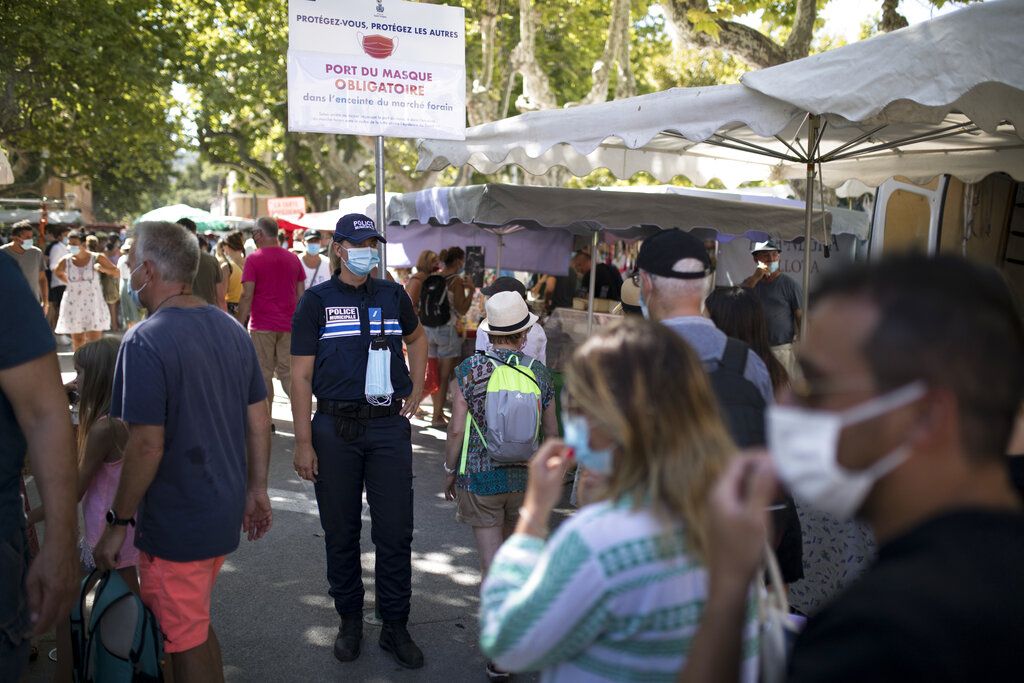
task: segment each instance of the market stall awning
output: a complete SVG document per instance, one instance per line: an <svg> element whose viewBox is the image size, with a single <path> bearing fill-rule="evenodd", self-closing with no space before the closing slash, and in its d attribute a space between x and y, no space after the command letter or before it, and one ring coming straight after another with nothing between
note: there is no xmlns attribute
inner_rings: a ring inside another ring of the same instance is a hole
<svg viewBox="0 0 1024 683"><path fill-rule="evenodd" d="M513 224L529 229L561 229L576 235L589 235L596 230L614 231L618 237L639 238L662 229L702 229L713 230L726 237L753 235L769 235L779 239L791 240L804 234L804 208L766 203L752 203L717 197L669 193L619 192L599 192L594 190L493 184L432 189L399 195L392 199L388 208L389 224L407 225L414 222L445 225L453 222L470 223L492 230ZM816 225L821 225L821 216L819 211L815 216ZM826 217L826 235L830 220Z"/></svg>
<svg viewBox="0 0 1024 683"><path fill-rule="evenodd" d="M465 141L420 141L420 170L468 164L487 174L507 164L517 164L536 175L560 165L580 176L602 167L625 179L642 170L664 181L681 174L700 185L716 178L733 188L742 181L805 178L807 162L820 163L824 183L834 187L853 177L873 187L896 174L921 182L945 172L971 183L999 170L1024 181L1024 141L1017 126L1024 126L1024 50L1019 49L1024 27L1024 14L1020 0L992 0L888 34L744 76L740 85L677 89L600 104L534 112L468 129ZM814 145L805 144L812 133Z"/></svg>
<svg viewBox="0 0 1024 683"><path fill-rule="evenodd" d="M208 211L183 204L175 204L161 207L152 210L137 218L134 223L150 221L160 221L175 222L183 218L188 218L195 222L198 230L203 231L209 230L220 231L238 229L245 227L251 227L254 222L250 219L233 216L217 216Z"/></svg>
<svg viewBox="0 0 1024 683"><path fill-rule="evenodd" d="M7 209L0 211L0 225L10 226L25 219L34 224L38 224L41 219L41 211L37 209ZM57 210L51 210L47 212L48 225L77 225L82 223L81 213L76 210L65 211Z"/></svg>

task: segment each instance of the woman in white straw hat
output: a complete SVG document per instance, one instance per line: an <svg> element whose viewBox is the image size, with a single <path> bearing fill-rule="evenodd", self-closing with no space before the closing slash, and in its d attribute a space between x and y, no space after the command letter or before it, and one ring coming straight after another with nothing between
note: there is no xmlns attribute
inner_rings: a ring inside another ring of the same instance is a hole
<svg viewBox="0 0 1024 683"><path fill-rule="evenodd" d="M539 395L537 437L558 437L553 384L549 371L542 363L522 353L529 330L536 324L538 317L531 313L523 297L514 290L494 293L485 303L486 318L480 327L490 338L489 351L479 351L456 367L453 391L453 414L448 426L444 488L446 500L457 500L457 521L473 526L481 567L481 576L485 577L496 552L515 527L523 501L528 475L526 459L532 454L534 444L530 444L529 453L521 462L495 462L496 447L493 438L490 451L484 437L490 428L486 407L489 392L489 381L498 368L512 368L515 372L511 377L525 383L526 389ZM492 680L508 680L508 674L487 663L487 675ZM521 373L533 379L522 379Z"/></svg>

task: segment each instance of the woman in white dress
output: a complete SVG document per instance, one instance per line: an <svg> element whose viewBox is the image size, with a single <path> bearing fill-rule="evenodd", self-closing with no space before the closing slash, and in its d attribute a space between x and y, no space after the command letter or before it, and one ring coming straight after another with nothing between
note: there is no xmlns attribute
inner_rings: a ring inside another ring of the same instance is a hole
<svg viewBox="0 0 1024 683"><path fill-rule="evenodd" d="M54 276L68 285L62 302L55 330L56 334L70 334L74 351L86 343L102 338L102 332L111 328L110 311L104 298L100 277L101 273L118 277L119 271L104 254L92 252L82 246L82 235L76 231L69 234L69 255L63 258L54 271Z"/></svg>

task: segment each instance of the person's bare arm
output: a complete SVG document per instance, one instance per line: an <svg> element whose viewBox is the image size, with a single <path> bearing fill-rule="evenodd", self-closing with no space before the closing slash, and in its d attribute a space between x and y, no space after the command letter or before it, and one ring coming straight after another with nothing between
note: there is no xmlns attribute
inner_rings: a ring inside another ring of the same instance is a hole
<svg viewBox="0 0 1024 683"><path fill-rule="evenodd" d="M803 312L802 309L797 309L793 311L794 321L794 328L795 332L794 336L794 340L798 340L800 338L802 329Z"/></svg>
<svg viewBox="0 0 1024 683"><path fill-rule="evenodd" d="M40 270L38 278L40 295L40 303L44 310L48 308L48 297L49 285L46 278L45 271Z"/></svg>
<svg viewBox="0 0 1024 683"><path fill-rule="evenodd" d="M418 277L412 277L406 285L406 292L412 303L414 311L419 315L419 299L422 287L422 279Z"/></svg>
<svg viewBox="0 0 1024 683"><path fill-rule="evenodd" d="M545 439L551 439L559 437L558 419L555 407L555 402L553 399L544 410L542 416L542 420L543 434Z"/></svg>
<svg viewBox="0 0 1024 683"><path fill-rule="evenodd" d="M129 434L119 484L112 508L119 518L134 518L139 503L155 477L164 453L164 426L131 424L129 428ZM103 570L116 568L118 555L124 541L126 530L125 526L108 526L93 551L96 567Z"/></svg>
<svg viewBox="0 0 1024 683"><path fill-rule="evenodd" d="M425 379L428 346L426 336L422 325L418 325L412 333L403 337L407 348L411 378L413 386L410 394L407 398L401 414L410 419L414 416L422 398Z"/></svg>
<svg viewBox="0 0 1024 683"><path fill-rule="evenodd" d="M305 291L305 283L304 279L296 282L296 298L295 300L297 305L300 299Z"/></svg>
<svg viewBox="0 0 1024 683"><path fill-rule="evenodd" d="M246 503L242 529L250 541L259 539L270 530L272 523L272 510L267 489L271 445L270 428L271 420L266 400L262 400L248 406L246 435L247 451L247 488Z"/></svg>
<svg viewBox="0 0 1024 683"><path fill-rule="evenodd" d="M116 266L103 254L97 254L96 270L109 276L116 277L120 277L120 272Z"/></svg>
<svg viewBox="0 0 1024 683"><path fill-rule="evenodd" d="M118 432L112 418L107 417L101 419L90 429L78 467L77 501L81 500L107 455L118 450L117 436ZM45 505L40 505L32 509L28 517L28 522L30 526L45 520ZM119 447L124 448L123 440Z"/></svg>
<svg viewBox="0 0 1024 683"><path fill-rule="evenodd" d="M448 424L445 451L445 464L446 470L455 470L459 467L468 411L468 405L454 378L451 383L452 409L452 417ZM456 474L450 474L446 471L443 486L443 491L446 500L455 500L456 494L455 488Z"/></svg>
<svg viewBox="0 0 1024 683"><path fill-rule="evenodd" d="M230 276L230 267L225 263L220 263L219 268L220 278L217 283L216 288L216 294L217 306L222 310L227 310L226 301L226 293Z"/></svg>
<svg viewBox="0 0 1024 683"><path fill-rule="evenodd" d="M250 316L255 286L253 281L243 282L243 291L239 303L237 315L237 320L245 327Z"/></svg>
<svg viewBox="0 0 1024 683"><path fill-rule="evenodd" d="M318 459L312 445L311 415L312 411L312 379L316 356L291 355L290 386L290 399L292 410L294 438L295 438L294 465L296 473L302 478L314 482L318 472Z"/></svg>
<svg viewBox="0 0 1024 683"><path fill-rule="evenodd" d="M40 552L30 565L26 582L28 601L35 634L43 633L57 620L66 617L75 593L78 574L77 541L76 468L66 393L62 387L56 353L48 353L20 365L0 370L0 389L10 404L27 443L27 455L43 504L49 511L49 521Z"/></svg>
<svg viewBox="0 0 1024 683"><path fill-rule="evenodd" d="M451 290L453 293L453 298L452 305L458 316L464 316L469 309L473 298L467 292L467 288L470 286L465 278L456 275L450 285Z"/></svg>
<svg viewBox="0 0 1024 683"><path fill-rule="evenodd" d="M67 270L67 259L63 257L59 262L56 268L52 271L54 276L60 281L66 284L68 283Z"/></svg>

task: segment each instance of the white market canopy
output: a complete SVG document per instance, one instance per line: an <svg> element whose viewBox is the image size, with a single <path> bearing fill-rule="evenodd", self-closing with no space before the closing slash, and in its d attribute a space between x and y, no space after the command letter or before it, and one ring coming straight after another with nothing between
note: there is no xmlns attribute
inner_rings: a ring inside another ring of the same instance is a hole
<svg viewBox="0 0 1024 683"><path fill-rule="evenodd" d="M945 172L971 183L999 170L1024 181L1024 94L1024 5L1018 0L995 0L974 5L914 26L783 65L743 75L741 85L675 89L634 98L565 109L534 112L468 129L465 141L420 141L420 171L468 164L487 174L511 163L537 175L562 165L578 176L603 167L624 179L643 169L664 182L680 174L701 185L716 177L731 188L745 181L805 178L808 160L820 165L824 183L835 187L852 178L874 187L895 174L923 182Z"/></svg>

